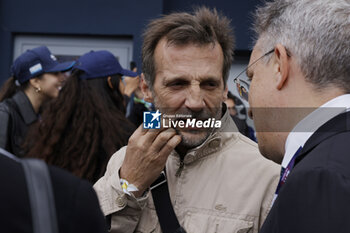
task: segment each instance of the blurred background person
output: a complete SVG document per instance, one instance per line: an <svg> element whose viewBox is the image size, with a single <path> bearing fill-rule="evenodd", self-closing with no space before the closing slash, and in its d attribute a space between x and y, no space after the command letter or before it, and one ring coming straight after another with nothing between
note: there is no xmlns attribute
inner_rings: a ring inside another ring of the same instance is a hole
<svg viewBox="0 0 350 233"><path fill-rule="evenodd" d="M239 132L248 137L254 141L256 141L255 133L253 129L249 126L248 125L246 121L247 119L247 112L246 108L243 103L239 98L235 96L229 91L227 97L228 97L225 103L227 107L231 117L235 123L239 131Z"/></svg>
<svg viewBox="0 0 350 233"><path fill-rule="evenodd" d="M146 111L152 111L154 108L152 104L144 100L142 92L140 88L140 78L136 79L132 77L124 77L125 89L125 95L127 102L126 116L134 125L138 126L143 123L143 112ZM133 72L137 72L137 67L135 62L130 62L130 66Z"/></svg>
<svg viewBox="0 0 350 233"><path fill-rule="evenodd" d="M35 157L43 159L48 163L65 169L84 179L94 182L104 174L107 163L111 155L127 143L129 137L133 132L135 128L125 117L125 106L122 92L123 86L121 77L124 75L131 77L137 77L136 73L123 69L116 58L109 51L92 51L80 57L73 69L72 75L67 81L58 99L51 103L43 113L41 124L37 124L31 129L26 142L25 147L28 152L27 157Z"/></svg>
<svg viewBox="0 0 350 233"><path fill-rule="evenodd" d="M48 170L51 182L53 195L53 200L50 204L50 207L55 210L58 232L44 232L47 233L106 233L107 229L105 220L100 208L96 194L89 182L78 178L59 168L52 166L48 166ZM38 226L33 220L33 207L29 193L26 174L20 160L14 159L4 151L0 151L0 180L1 184L0 201L1 199L0 217L1 233L37 233ZM44 212L46 208L38 208L34 210Z"/></svg>
<svg viewBox="0 0 350 233"><path fill-rule="evenodd" d="M58 97L64 78L63 72L68 70L73 66L74 62L69 62L59 63L55 57L51 53L47 47L41 46L27 51L19 56L13 63L11 70L13 76L8 79L1 88L0 93L0 147L18 156L22 157L21 145L27 132L29 126L38 120L42 105L49 100Z"/></svg>

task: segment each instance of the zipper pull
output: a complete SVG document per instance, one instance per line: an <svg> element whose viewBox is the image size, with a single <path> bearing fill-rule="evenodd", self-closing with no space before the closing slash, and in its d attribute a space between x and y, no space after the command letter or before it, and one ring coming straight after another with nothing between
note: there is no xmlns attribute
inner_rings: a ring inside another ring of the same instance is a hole
<svg viewBox="0 0 350 233"><path fill-rule="evenodd" d="M178 170L177 170L175 175L176 177L180 177L183 169L184 167L184 163L182 159L180 162L180 164Z"/></svg>

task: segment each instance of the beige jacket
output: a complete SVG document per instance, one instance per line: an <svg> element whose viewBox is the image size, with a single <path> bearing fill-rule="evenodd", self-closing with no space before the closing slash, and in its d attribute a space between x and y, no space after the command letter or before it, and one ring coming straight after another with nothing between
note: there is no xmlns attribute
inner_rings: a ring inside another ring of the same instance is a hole
<svg viewBox="0 0 350 233"><path fill-rule="evenodd" d="M278 182L280 167L259 154L257 144L239 133L227 111L222 119L222 129L212 135L200 146L188 152L184 160L184 166L179 177L175 175L180 165L180 160L178 155L174 150L169 157L166 166L167 177L170 194L174 209L180 223L188 233L227 233L233 233L258 232L268 213L273 196ZM124 159L126 146L115 153L109 162L105 175L96 183L94 187L98 195L101 207L105 215L112 215L111 224L111 232L119 232L123 233L134 232L161 232L160 227L150 191L143 197L136 200L134 197L124 194L120 185L118 172Z"/></svg>

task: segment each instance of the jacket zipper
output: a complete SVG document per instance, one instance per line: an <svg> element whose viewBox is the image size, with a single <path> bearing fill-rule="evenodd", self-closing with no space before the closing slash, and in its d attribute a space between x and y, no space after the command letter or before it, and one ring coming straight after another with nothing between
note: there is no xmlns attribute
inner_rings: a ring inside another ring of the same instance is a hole
<svg viewBox="0 0 350 233"><path fill-rule="evenodd" d="M180 164L178 170L177 170L175 175L176 177L180 177L184 167L184 162L182 158L181 157Z"/></svg>

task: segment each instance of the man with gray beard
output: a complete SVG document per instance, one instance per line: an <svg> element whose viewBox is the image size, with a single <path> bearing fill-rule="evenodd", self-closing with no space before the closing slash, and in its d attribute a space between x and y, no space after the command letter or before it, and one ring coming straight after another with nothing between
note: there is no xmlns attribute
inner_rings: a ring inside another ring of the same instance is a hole
<svg viewBox="0 0 350 233"><path fill-rule="evenodd" d="M199 8L193 14L185 13L174 13L152 21L146 29L142 52L144 76L141 85L145 100L154 103L158 111L153 114L152 120L162 116L180 116L178 120L194 119L198 122L188 128L181 127L156 129L145 129L141 125L132 135L127 146L115 153L109 162L106 173L94 186L99 198L101 206L111 225L111 232L169 232L159 220L165 216L157 215L152 195L165 186L169 191L172 206L180 226L187 232L257 232L268 213L279 174L279 167L259 155L257 145L249 139L239 133L223 103L227 96L227 87L226 83L232 61L233 45L233 38L229 20L213 10ZM207 119L221 121L221 128L203 128L198 123ZM165 168L166 182L154 182Z"/></svg>

